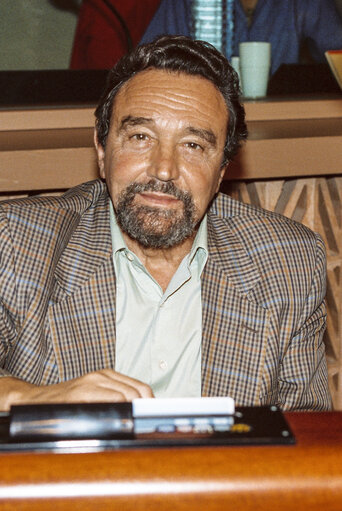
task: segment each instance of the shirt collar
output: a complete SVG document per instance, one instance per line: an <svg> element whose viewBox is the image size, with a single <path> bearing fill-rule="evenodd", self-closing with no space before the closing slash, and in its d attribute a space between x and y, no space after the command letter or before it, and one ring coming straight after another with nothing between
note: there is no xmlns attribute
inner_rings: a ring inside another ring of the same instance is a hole
<svg viewBox="0 0 342 511"><path fill-rule="evenodd" d="M123 238L123 236L121 230L118 225L115 214L113 205L111 199L110 202L110 225L112 241L113 252L114 254L122 250L127 250L127 247Z"/></svg>

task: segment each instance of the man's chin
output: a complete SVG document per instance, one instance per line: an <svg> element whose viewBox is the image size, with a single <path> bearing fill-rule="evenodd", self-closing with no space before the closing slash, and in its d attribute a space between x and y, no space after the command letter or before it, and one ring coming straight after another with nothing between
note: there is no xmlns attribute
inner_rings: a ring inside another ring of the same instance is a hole
<svg viewBox="0 0 342 511"><path fill-rule="evenodd" d="M165 248L170 248L180 244L193 235L194 231L192 223L187 222L182 218L177 220L170 218L160 218L157 214L157 218L149 219L145 217L142 219L137 216L129 221L131 219L120 219L119 224L122 230L132 239L136 241L143 246L147 248L156 248L160 249Z"/></svg>

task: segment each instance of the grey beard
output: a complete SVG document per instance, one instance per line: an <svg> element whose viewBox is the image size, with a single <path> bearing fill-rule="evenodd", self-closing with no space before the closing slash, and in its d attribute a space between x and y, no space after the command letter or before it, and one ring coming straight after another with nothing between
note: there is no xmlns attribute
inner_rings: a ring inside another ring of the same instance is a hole
<svg viewBox="0 0 342 511"><path fill-rule="evenodd" d="M151 180L147 183L133 183L124 190L120 194L116 208L116 214L118 223L121 229L133 239L145 247L159 249L172 247L179 244L194 234L196 222L194 216L195 208L191 193L181 191L175 186L173 182L160 182L155 180ZM165 193L173 196L183 202L184 209L182 214L178 211L161 209L148 206L133 204L135 194L150 191Z"/></svg>

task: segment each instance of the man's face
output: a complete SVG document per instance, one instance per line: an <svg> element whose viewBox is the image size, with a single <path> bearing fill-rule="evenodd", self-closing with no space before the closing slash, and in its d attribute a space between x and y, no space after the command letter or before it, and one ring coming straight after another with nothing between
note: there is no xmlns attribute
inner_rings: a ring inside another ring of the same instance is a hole
<svg viewBox="0 0 342 511"><path fill-rule="evenodd" d="M228 112L222 95L211 82L201 77L161 70L151 69L139 73L123 85L116 97L105 150L96 141L101 178L105 178L121 229L143 245L161 248L178 244L194 234L196 227L206 212L209 203L218 189L225 171L221 166L226 135Z"/></svg>

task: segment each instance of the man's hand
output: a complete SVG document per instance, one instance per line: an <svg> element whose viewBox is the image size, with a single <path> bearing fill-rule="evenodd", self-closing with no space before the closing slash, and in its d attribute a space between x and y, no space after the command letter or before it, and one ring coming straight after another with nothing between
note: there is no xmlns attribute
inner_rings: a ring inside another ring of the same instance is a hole
<svg viewBox="0 0 342 511"><path fill-rule="evenodd" d="M89 373L78 378L57 384L46 386L37 386L12 377L6 377L0 378L0 410L9 410L10 406L16 404L52 403L93 402L115 402L130 401L136 398L147 398L154 397L151 388L146 384L134 379L109 369L105 369L95 372Z"/></svg>

